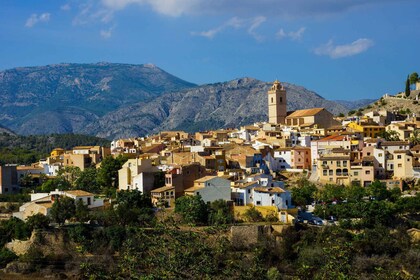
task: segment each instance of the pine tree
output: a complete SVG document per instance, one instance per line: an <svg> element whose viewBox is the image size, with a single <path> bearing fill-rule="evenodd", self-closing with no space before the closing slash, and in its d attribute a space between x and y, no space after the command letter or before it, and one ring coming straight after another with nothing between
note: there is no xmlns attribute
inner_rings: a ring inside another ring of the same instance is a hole
<svg viewBox="0 0 420 280"><path fill-rule="evenodd" d="M410 83L409 76L407 76L405 91L405 96L408 97L410 96Z"/></svg>

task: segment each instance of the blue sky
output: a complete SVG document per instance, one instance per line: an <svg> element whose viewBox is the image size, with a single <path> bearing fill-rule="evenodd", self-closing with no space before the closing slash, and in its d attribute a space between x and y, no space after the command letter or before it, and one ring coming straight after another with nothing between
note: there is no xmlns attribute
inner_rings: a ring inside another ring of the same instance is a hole
<svg viewBox="0 0 420 280"><path fill-rule="evenodd" d="M344 99L377 98L386 93L393 94L404 89L406 75L414 71L420 72L419 58L420 38L420 0L395 1L391 0L174 0L71 0L67 1L47 0L30 1L24 0L2 0L0 11L0 69L7 69L15 67L53 64L65 62L88 63L103 61L135 64L152 63L174 75L191 82L201 84L226 81L241 77L252 77L265 81L279 80L298 84L315 91L327 99Z"/></svg>

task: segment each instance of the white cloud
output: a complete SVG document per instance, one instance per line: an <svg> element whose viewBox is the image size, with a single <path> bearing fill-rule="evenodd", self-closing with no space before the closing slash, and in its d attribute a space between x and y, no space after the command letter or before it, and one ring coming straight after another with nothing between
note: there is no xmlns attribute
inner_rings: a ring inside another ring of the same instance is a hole
<svg viewBox="0 0 420 280"><path fill-rule="evenodd" d="M217 27L206 31L196 32L191 32L191 35L207 37L207 38L212 39L213 37L227 28L231 27L236 29L242 27L244 24L244 20L241 19L236 17L234 17L229 20L221 25Z"/></svg>
<svg viewBox="0 0 420 280"><path fill-rule="evenodd" d="M276 37L280 40L282 39L289 38L293 41L297 41L301 40L306 29L305 27L302 27L295 31L285 32L283 28L282 28L276 33Z"/></svg>
<svg viewBox="0 0 420 280"><path fill-rule="evenodd" d="M91 22L98 22L107 23L111 22L114 16L114 10L108 9L103 7L103 6L95 4L93 1L89 1L85 3L84 3L79 6L79 12L75 18L73 20L73 25L83 25L87 24Z"/></svg>
<svg viewBox="0 0 420 280"><path fill-rule="evenodd" d="M322 16L342 13L360 7L369 5L373 6L395 1L396 0L384 0L380 1L376 0L316 0L253 0L241 0L239 5L237 0L100 0L103 6L108 9L115 11L125 9L127 6L136 4L149 6L156 12L164 15L173 16L180 16L186 14L223 14L238 15L248 17L256 15L287 17L291 18L311 16ZM419 0L406 0L414 2Z"/></svg>
<svg viewBox="0 0 420 280"><path fill-rule="evenodd" d="M233 28L237 29L242 28L247 28L247 32L257 40L259 41L264 38L255 31L262 23L266 21L266 18L262 16L259 16L251 19L243 19L236 17L231 18L231 19L219 26L205 31L197 32L191 32L192 35L198 36L202 36L211 39L219 33L228 28Z"/></svg>
<svg viewBox="0 0 420 280"><path fill-rule="evenodd" d="M374 43L371 39L361 38L349 44L341 45L334 45L333 41L331 40L327 43L315 49L314 52L317 55L326 55L334 59L339 58L356 55L360 53L364 52L374 45Z"/></svg>
<svg viewBox="0 0 420 280"><path fill-rule="evenodd" d="M200 5L203 0L102 0L103 5L107 8L113 10L120 10L124 9L128 6L134 4L144 5L148 5L152 7L152 9L158 13L171 16L179 16L183 14L187 14L196 12Z"/></svg>
<svg viewBox="0 0 420 280"><path fill-rule="evenodd" d="M72 9L71 8L70 3L69 5L68 3L63 5L59 8L64 11L68 11Z"/></svg>
<svg viewBox="0 0 420 280"><path fill-rule="evenodd" d="M112 35L113 31L115 28L115 26L113 26L107 29L102 29L100 32L101 37L105 39L109 39Z"/></svg>
<svg viewBox="0 0 420 280"><path fill-rule="evenodd" d="M38 23L41 22L48 22L50 19L50 13L42 13L42 14L38 16L37 14L33 14L26 20L25 27L31 28L32 27Z"/></svg>
<svg viewBox="0 0 420 280"><path fill-rule="evenodd" d="M255 18L252 21L251 25L248 29L248 33L254 37L257 41L260 41L264 38L256 32L256 30L260 25L266 21L266 17L262 16L259 16Z"/></svg>

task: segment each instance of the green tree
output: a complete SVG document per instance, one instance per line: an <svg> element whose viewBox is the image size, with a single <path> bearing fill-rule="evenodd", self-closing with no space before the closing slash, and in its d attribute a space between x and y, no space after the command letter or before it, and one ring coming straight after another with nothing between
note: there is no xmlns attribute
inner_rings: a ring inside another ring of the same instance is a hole
<svg viewBox="0 0 420 280"><path fill-rule="evenodd" d="M312 183L310 182L306 179L300 179L297 183L297 185L291 189L293 203L297 206L304 206L309 204L313 202L314 199L314 195L317 190L316 186Z"/></svg>
<svg viewBox="0 0 420 280"><path fill-rule="evenodd" d="M379 135L379 136L387 141L400 141L399 134L397 131L391 130L383 130Z"/></svg>
<svg viewBox="0 0 420 280"><path fill-rule="evenodd" d="M338 117L342 117L341 118L345 116L343 113L339 113L338 116Z"/></svg>
<svg viewBox="0 0 420 280"><path fill-rule="evenodd" d="M92 167L90 167L81 172L79 177L77 178L75 183L77 189L84 190L93 193L99 193L101 189L99 184L97 180L97 169Z"/></svg>
<svg viewBox="0 0 420 280"><path fill-rule="evenodd" d="M411 92L410 87L410 82L409 77L407 77L405 89L405 96L408 97L409 97Z"/></svg>
<svg viewBox="0 0 420 280"><path fill-rule="evenodd" d="M418 73L414 72L411 75L410 73L409 79L410 85L417 84L415 83L419 81L419 77Z"/></svg>
<svg viewBox="0 0 420 280"><path fill-rule="evenodd" d="M324 202L329 202L333 201L342 200L345 198L345 187L337 185L331 184L327 184L321 189L316 192L315 197L319 200L323 201Z"/></svg>
<svg viewBox="0 0 420 280"><path fill-rule="evenodd" d="M208 219L208 207L202 199L200 195L194 196L183 196L175 200L175 213L180 214L185 222L193 224L200 224L202 225L207 223Z"/></svg>
<svg viewBox="0 0 420 280"><path fill-rule="evenodd" d="M64 168L60 169L58 173L58 177L62 179L63 181L67 181L71 186L73 188L77 187L76 186L77 179L80 177L81 173L81 171L79 167L73 166L65 166Z"/></svg>
<svg viewBox="0 0 420 280"><path fill-rule="evenodd" d="M37 191L44 192L50 192L55 190L56 189L63 190L67 190L71 188L71 184L65 179L62 177L57 177L57 178L46 180L42 185L37 188Z"/></svg>
<svg viewBox="0 0 420 280"><path fill-rule="evenodd" d="M260 211L259 211L253 206L251 207L250 207L245 211L243 215L248 222L260 222L264 221L264 219Z"/></svg>
<svg viewBox="0 0 420 280"><path fill-rule="evenodd" d="M78 200L76 203L75 212L75 216L78 222L85 222L89 220L89 210L87 205L83 203L83 201L82 200Z"/></svg>
<svg viewBox="0 0 420 280"><path fill-rule="evenodd" d="M115 211L116 217L120 225L132 225L149 226L153 225L155 221L154 214L151 201L150 196L142 194L139 190L133 190L131 191L122 191L118 192L117 201L117 205Z"/></svg>
<svg viewBox="0 0 420 280"><path fill-rule="evenodd" d="M229 206L227 202L221 199L214 201L210 204L209 211L209 224L214 225L221 225L233 223L234 218L232 210Z"/></svg>
<svg viewBox="0 0 420 280"><path fill-rule="evenodd" d="M386 185L381 183L380 181L375 181L366 188L368 194L376 200L383 200L388 199L391 195L390 191L388 191Z"/></svg>
<svg viewBox="0 0 420 280"><path fill-rule="evenodd" d="M67 219L74 217L76 209L75 202L73 198L62 196L55 200L50 211L50 213L52 220L60 225L63 225Z"/></svg>
<svg viewBox="0 0 420 280"><path fill-rule="evenodd" d="M39 213L33 215L28 217L26 220L26 222L31 231L35 229L46 229L49 227L50 221L49 217Z"/></svg>
<svg viewBox="0 0 420 280"><path fill-rule="evenodd" d="M420 129L415 129L409 139L412 145L419 145L420 143Z"/></svg>
<svg viewBox="0 0 420 280"><path fill-rule="evenodd" d="M101 164L97 174L97 181L102 188L116 188L118 183L118 170L122 168L122 166L127 160L127 158L120 155L116 158L109 156L105 157Z"/></svg>

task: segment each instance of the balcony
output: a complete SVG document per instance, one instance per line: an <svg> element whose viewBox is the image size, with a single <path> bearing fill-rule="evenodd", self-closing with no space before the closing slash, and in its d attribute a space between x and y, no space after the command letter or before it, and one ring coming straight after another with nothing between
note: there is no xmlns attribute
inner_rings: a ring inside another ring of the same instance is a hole
<svg viewBox="0 0 420 280"><path fill-rule="evenodd" d="M324 169L329 169L329 166L324 164L323 164L320 166Z"/></svg>

